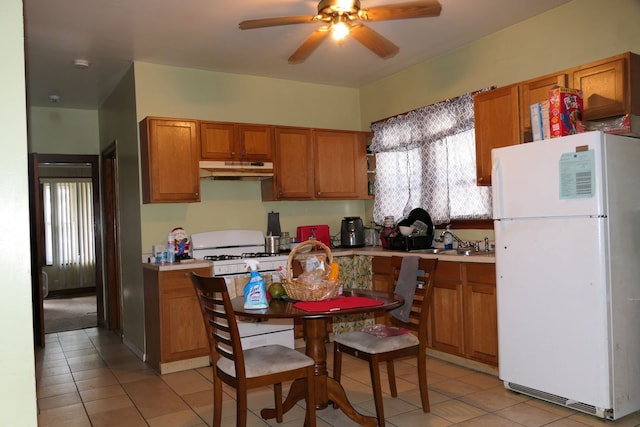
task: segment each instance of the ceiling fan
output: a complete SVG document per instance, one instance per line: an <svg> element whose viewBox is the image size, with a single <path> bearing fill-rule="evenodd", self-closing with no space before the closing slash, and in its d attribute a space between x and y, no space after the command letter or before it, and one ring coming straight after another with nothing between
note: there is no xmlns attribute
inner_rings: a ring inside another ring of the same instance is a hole
<svg viewBox="0 0 640 427"><path fill-rule="evenodd" d="M341 41L348 35L350 35L381 58L388 58L393 56L400 50L396 45L375 31L358 21L379 21L440 16L441 6L437 0L430 0L412 1L383 6L379 6L366 9L361 8L359 0L321 0L318 4L316 16L295 16L268 18L241 21L239 28L243 30L285 25L322 22L326 24L311 34L288 59L288 63L295 64L304 62L323 41L330 35L336 40Z"/></svg>

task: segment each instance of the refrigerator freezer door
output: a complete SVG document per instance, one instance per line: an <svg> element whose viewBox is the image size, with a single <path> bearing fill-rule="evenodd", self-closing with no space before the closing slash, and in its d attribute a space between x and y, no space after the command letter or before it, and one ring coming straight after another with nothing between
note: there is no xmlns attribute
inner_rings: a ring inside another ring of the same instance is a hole
<svg viewBox="0 0 640 427"><path fill-rule="evenodd" d="M499 376L505 383L510 382L605 409L612 408L610 376L608 304L606 245L602 244L606 233L606 218L566 218L538 219L495 222L499 350ZM544 245L539 230L545 230L547 236L554 236L553 246Z"/></svg>
<svg viewBox="0 0 640 427"><path fill-rule="evenodd" d="M597 216L606 214L603 195L602 162L603 133L598 132L591 132L557 139L517 145L492 150L493 218L522 218L564 216Z"/></svg>

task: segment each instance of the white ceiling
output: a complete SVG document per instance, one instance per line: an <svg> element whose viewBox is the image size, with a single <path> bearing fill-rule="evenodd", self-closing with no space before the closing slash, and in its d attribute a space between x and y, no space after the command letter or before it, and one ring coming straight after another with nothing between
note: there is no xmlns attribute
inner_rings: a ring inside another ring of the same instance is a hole
<svg viewBox="0 0 640 427"><path fill-rule="evenodd" d="M317 0L23 0L25 17L28 100L31 106L52 106L50 95L60 95L59 107L97 109L133 61L137 61L214 71L262 76L340 86L359 87L395 73L408 67L563 4L570 0L440 0L442 11L439 17L377 22L366 24L399 46L401 52L389 59L380 59L352 38L339 45L328 38L303 64L291 65L286 60L319 24L302 24L240 31L238 24L241 20L296 15L314 15L317 10ZM407 0L360 0L363 8L403 2ZM76 69L73 64L73 59L86 59L90 61L89 69Z"/></svg>

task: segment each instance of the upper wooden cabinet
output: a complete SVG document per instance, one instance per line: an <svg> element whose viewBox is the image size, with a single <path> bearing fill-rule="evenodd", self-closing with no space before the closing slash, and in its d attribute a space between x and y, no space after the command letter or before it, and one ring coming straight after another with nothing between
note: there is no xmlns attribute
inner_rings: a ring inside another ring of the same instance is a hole
<svg viewBox="0 0 640 427"><path fill-rule="evenodd" d="M268 125L259 125L202 121L200 125L201 151L201 159L208 160L264 161L273 161L273 127Z"/></svg>
<svg viewBox="0 0 640 427"><path fill-rule="evenodd" d="M623 115L628 113L640 114L640 56L628 52L627 53L578 67L572 70L572 78L571 87L583 90L584 120L594 120Z"/></svg>
<svg viewBox="0 0 640 427"><path fill-rule="evenodd" d="M549 99L549 89L556 85L579 89L583 90L584 108L583 120L595 120L630 114L640 114L640 56L628 52L623 54L497 89L476 95L474 100L476 140L477 185L491 185L491 149L532 141L530 114L530 104Z"/></svg>
<svg viewBox="0 0 640 427"><path fill-rule="evenodd" d="M368 197L367 180L367 169L365 133L360 132L313 130L314 170L315 182L315 197L326 199L356 199Z"/></svg>
<svg viewBox="0 0 640 427"><path fill-rule="evenodd" d="M566 73L558 73L530 80L519 84L520 125L519 142L533 142L530 109L530 105L536 103L541 102L545 100L549 101L549 91L555 86L568 87L569 75Z"/></svg>
<svg viewBox="0 0 640 427"><path fill-rule="evenodd" d="M514 144L519 138L519 89L517 84L505 87L498 88L491 91L479 93L474 98L475 129L476 147L476 168L478 185L491 185L491 149Z"/></svg>
<svg viewBox="0 0 640 427"><path fill-rule="evenodd" d="M200 202L200 182L198 165L200 155L197 122L193 120L167 119L162 118L148 117L140 122L140 135L143 203L192 202Z"/></svg>
<svg viewBox="0 0 640 427"><path fill-rule="evenodd" d="M275 127L275 179L262 181L262 192L263 200L363 199L367 197L366 143L365 132L338 131L288 127Z"/></svg>
<svg viewBox="0 0 640 427"><path fill-rule="evenodd" d="M301 128L275 127L275 134L276 157L275 166L275 176L273 180L263 180L263 200L284 200L288 199L297 200L312 199L314 195L313 149L311 143L311 129Z"/></svg>

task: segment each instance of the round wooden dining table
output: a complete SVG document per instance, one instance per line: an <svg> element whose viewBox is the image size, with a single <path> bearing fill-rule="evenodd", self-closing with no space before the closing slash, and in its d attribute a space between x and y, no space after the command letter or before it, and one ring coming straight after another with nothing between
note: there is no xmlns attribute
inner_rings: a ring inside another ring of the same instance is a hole
<svg viewBox="0 0 640 427"><path fill-rule="evenodd" d="M316 409L325 409L331 402L342 410L350 419L364 426L378 426L377 418L363 415L356 411L349 401L341 384L328 376L327 365L327 353L325 344L327 340L327 322L330 317L368 312L372 313L390 310L401 306L404 302L402 297L392 293L357 289L344 290L343 297L363 297L380 301L379 305L372 306L332 309L325 311L306 311L294 306L296 301L288 300L272 299L267 309L244 309L244 297L233 298L232 303L235 314L240 317L265 319L284 318L302 319L304 323L304 337L306 344L305 353L315 361ZM304 399L306 394L305 388L306 384L304 380L300 379L293 382L282 409L285 413L289 410L299 401ZM261 416L265 419L275 418L275 409L266 408L261 411Z"/></svg>

